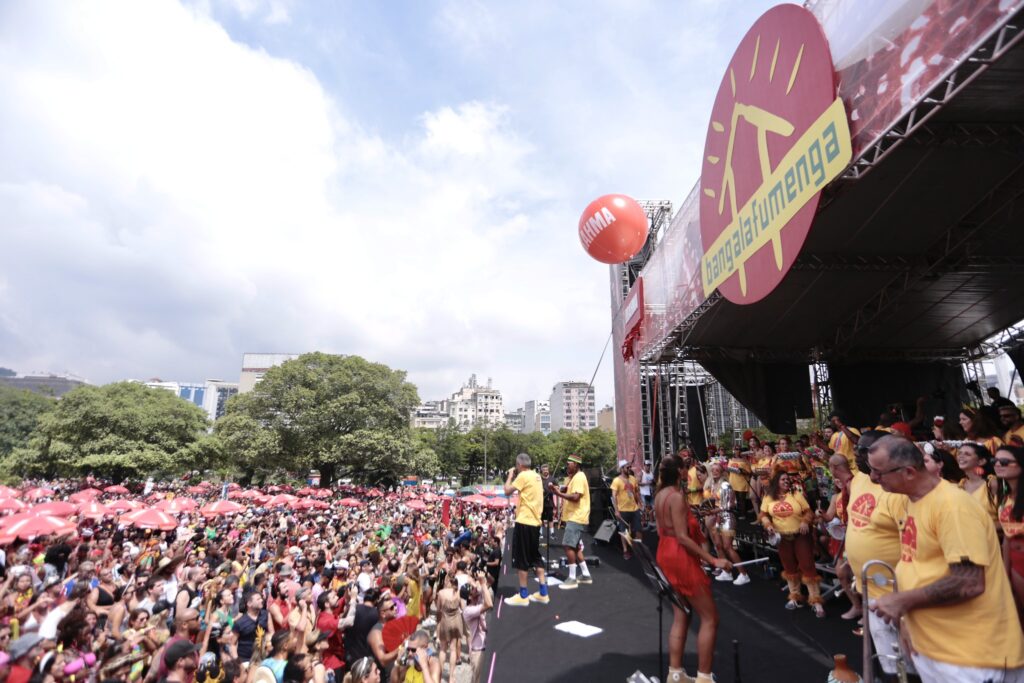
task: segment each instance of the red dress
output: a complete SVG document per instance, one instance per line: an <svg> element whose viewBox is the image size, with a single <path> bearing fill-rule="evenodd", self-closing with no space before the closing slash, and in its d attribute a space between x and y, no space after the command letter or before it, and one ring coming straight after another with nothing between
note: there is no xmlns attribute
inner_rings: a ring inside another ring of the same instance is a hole
<svg viewBox="0 0 1024 683"><path fill-rule="evenodd" d="M656 561L672 586L681 595L690 596L707 591L710 585L710 579L704 571L698 559L680 545L672 529L662 524L662 520L668 520L668 502L673 495L683 495L680 491L674 490L662 499L660 509L655 510L658 522L659 541ZM685 500L683 500L683 508L690 539L700 539L699 521L690 512Z"/></svg>

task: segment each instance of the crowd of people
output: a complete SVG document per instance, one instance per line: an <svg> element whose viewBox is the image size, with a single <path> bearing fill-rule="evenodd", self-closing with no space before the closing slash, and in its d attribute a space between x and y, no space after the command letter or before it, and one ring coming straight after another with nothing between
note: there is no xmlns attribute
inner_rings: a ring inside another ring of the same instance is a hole
<svg viewBox="0 0 1024 683"><path fill-rule="evenodd" d="M460 498L417 485L388 491L350 487L292 491L289 486L247 489L200 484L139 482L134 489L92 481L27 482L21 489L0 489L0 572L0 683L43 683L125 681L140 683L357 683L391 681L438 683L443 680L479 681L488 622L500 569L509 504L501 496Z"/></svg>
<svg viewBox="0 0 1024 683"><path fill-rule="evenodd" d="M732 565L740 563L736 532L741 523L760 533L758 545L775 549L787 587L785 607L793 610L809 603L817 617L826 617L818 565L832 566L852 605L841 617L866 626L884 678L906 673L928 682L1024 682L1024 493L1019 485L1024 459L1024 425L1019 408L994 393L992 403L977 408L963 407L955 423L936 416L929 424L919 414L905 422L894 408L882 413L875 427L853 428L836 412L822 433L764 442L750 435L727 455L710 446L707 460L699 461L687 450L661 460L652 507L659 535L658 563L699 619L697 678L691 678L681 666L690 614L676 608L670 639L670 681L710 681L717 618L709 578L742 586L751 581L742 566L734 577ZM640 484L626 463L620 476L626 483L612 492L639 490ZM621 515L623 529L634 526Z"/></svg>

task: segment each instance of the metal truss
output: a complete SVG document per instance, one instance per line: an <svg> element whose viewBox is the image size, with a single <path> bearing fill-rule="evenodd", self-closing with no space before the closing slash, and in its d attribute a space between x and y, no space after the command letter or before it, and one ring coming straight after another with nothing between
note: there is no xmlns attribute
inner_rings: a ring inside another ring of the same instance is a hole
<svg viewBox="0 0 1024 683"><path fill-rule="evenodd" d="M621 268L620 277L622 298L624 299L657 247L663 230L668 226L671 220L673 206L671 200L638 200L638 204L645 210L649 223L648 238L644 246L638 254L632 259L621 266L612 266Z"/></svg>
<svg viewBox="0 0 1024 683"><path fill-rule="evenodd" d="M895 123L863 152L843 174L840 180L856 180L871 171L894 150L916 133L953 98L1024 38L1024 22L1019 21L1020 13L996 30L965 59L958 61L943 81L938 84L915 106Z"/></svg>
<svg viewBox="0 0 1024 683"><path fill-rule="evenodd" d="M1016 167L1008 179L993 189L961 219L953 224L924 254L924 267L900 272L865 304L837 328L830 352L841 355L849 351L858 336L871 326L899 300L902 295L923 279L960 269L968 254L967 245L973 237L984 229L996 218L1004 214L1012 214L1014 202L1024 195L1024 162Z"/></svg>
<svg viewBox="0 0 1024 683"><path fill-rule="evenodd" d="M975 350L977 359L986 359L993 358L1005 352L1006 350L1024 343L1024 321L1013 325L1005 329L983 341Z"/></svg>
<svg viewBox="0 0 1024 683"><path fill-rule="evenodd" d="M828 365L819 358L812 364L814 387L814 407L817 417L819 430L827 423L833 405Z"/></svg>

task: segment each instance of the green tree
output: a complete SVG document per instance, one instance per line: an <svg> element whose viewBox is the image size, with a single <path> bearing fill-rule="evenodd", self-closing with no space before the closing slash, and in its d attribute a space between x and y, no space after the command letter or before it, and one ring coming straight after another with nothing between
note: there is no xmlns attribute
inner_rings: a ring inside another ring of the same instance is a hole
<svg viewBox="0 0 1024 683"><path fill-rule="evenodd" d="M41 415L36 429L26 447L15 449L5 460L8 467L27 476L71 476L92 473L118 480L132 476L179 472L190 467L202 456L210 452L206 434L207 420L204 410L170 393L135 383L123 382L100 387L84 386L74 389L57 402L54 409Z"/></svg>
<svg viewBox="0 0 1024 683"><path fill-rule="evenodd" d="M9 454L16 448L27 446L30 435L37 427L40 417L55 408L56 400L26 390L0 386L0 458Z"/></svg>
<svg viewBox="0 0 1024 683"><path fill-rule="evenodd" d="M415 442L409 425L409 413L419 402L416 388L406 380L406 373L356 356L334 355L316 352L303 355L268 370L253 393L236 397L227 403L227 415L216 424L216 435L226 442L225 454L236 459L246 476L251 477L271 462L275 468L298 470L314 467L320 470L325 485L340 476L351 475L383 483L397 480L402 474L421 474L417 468L437 468L437 459ZM246 435L239 432L253 430L259 433Z"/></svg>

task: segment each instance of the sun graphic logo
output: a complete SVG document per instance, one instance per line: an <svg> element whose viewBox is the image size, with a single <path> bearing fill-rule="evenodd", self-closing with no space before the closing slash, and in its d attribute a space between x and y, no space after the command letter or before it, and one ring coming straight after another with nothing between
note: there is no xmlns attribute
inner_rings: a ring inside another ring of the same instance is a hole
<svg viewBox="0 0 1024 683"><path fill-rule="evenodd" d="M794 262L812 224L821 189L844 170L852 157L849 128L843 103L836 97L834 72L828 45L818 22L811 13L797 5L779 5L762 15L742 40L722 80L712 112L706 140L701 180L700 217L703 249L702 276L705 296L717 289L729 300L744 305L763 299L777 286Z"/></svg>

